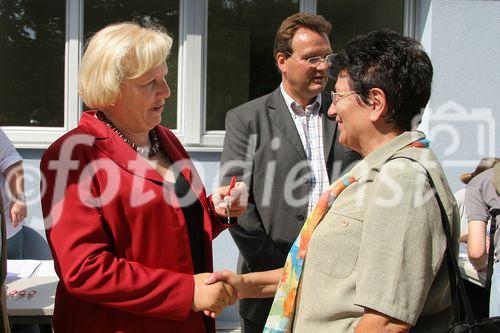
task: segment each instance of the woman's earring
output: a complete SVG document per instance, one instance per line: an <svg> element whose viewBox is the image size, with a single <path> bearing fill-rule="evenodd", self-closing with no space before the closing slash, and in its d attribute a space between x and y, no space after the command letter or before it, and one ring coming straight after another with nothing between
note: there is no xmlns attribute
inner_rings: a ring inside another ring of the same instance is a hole
<svg viewBox="0 0 500 333"><path fill-rule="evenodd" d="M110 105L111 107L115 107L117 105L115 103L111 103Z"/></svg>

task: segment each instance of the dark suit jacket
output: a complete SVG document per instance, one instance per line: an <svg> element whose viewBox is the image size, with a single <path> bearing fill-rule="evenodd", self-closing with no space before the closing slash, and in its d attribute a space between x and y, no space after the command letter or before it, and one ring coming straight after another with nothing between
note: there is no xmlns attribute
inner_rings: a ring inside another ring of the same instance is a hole
<svg viewBox="0 0 500 333"><path fill-rule="evenodd" d="M282 267L291 246L307 217L309 171L306 154L298 132L279 88L273 92L251 101L227 112L225 127L226 133L221 160L221 184L228 184L231 176L235 175L249 186L249 206L245 214L238 219L238 225L230 230L232 236L240 251L239 272L263 271ZM323 93L321 111L323 122L323 137L325 161L330 181L335 180L359 159L359 155L338 143L337 122L326 114L332 100L329 95ZM240 316L258 323L265 323L273 299L247 299L240 302ZM304 200L299 203L286 202L286 196Z"/></svg>

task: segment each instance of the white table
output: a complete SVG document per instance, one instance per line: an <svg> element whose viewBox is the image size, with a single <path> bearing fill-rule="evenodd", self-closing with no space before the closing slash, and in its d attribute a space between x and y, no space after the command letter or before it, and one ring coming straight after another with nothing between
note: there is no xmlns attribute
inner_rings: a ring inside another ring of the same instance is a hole
<svg viewBox="0 0 500 333"><path fill-rule="evenodd" d="M7 310L10 320L14 324L50 323L54 308L55 294L58 281L57 276L44 276L42 277L36 276L36 271L30 278L13 279L9 278L6 280ZM25 297L8 296L13 291L20 291L25 290ZM28 297L29 292L36 289L36 293L30 297Z"/></svg>

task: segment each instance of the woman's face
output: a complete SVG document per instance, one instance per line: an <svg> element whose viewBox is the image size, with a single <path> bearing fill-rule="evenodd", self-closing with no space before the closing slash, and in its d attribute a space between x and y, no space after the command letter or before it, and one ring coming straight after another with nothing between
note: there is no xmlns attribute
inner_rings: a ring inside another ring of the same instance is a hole
<svg viewBox="0 0 500 333"><path fill-rule="evenodd" d="M338 129L340 132L338 141L342 144L358 152L363 151L362 147L363 138L369 131L369 119L367 115L367 107L361 104L356 93L353 93L349 83L349 76L346 71L341 71L335 85L335 92L341 94L336 103L332 102L327 114L335 117L338 124Z"/></svg>
<svg viewBox="0 0 500 333"><path fill-rule="evenodd" d="M131 79L127 79L120 85L120 96L116 102L116 106L111 111L113 120L120 126L124 127L128 131L136 133L147 132L156 126L160 124L165 101L170 95L170 89L165 79L168 69L165 62L160 65L153 68L138 78Z"/></svg>

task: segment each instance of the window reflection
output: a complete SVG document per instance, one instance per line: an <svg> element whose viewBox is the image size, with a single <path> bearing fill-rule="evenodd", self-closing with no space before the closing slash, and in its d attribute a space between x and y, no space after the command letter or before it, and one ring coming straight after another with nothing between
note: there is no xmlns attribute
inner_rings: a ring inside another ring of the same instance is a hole
<svg viewBox="0 0 500 333"><path fill-rule="evenodd" d="M162 124L172 129L176 129L177 115L177 86L179 31L179 0L129 0L125 1L111 0L86 0L84 7L84 33L86 39L100 29L111 23L129 21L133 21L141 23L156 23L160 24L166 28L173 38L173 44L171 52L167 62L169 71L167 77L167 81L171 90L171 96L167 99L162 116Z"/></svg>
<svg viewBox="0 0 500 333"><path fill-rule="evenodd" d="M367 33L371 31L385 28L393 30L402 34L403 30L404 10L404 1L384 0L378 0L375 6L373 1L369 0L317 0L317 13L322 16L332 24L331 44L334 52L340 50L348 40L360 34ZM326 93L332 90L334 82L330 79L325 89Z"/></svg>
<svg viewBox="0 0 500 333"><path fill-rule="evenodd" d="M271 92L279 85L281 77L275 64L272 51L276 31L283 20L290 15L299 11L299 0L208 0L208 9L207 96L206 130L224 130L225 115L228 110L249 100Z"/></svg>
<svg viewBox="0 0 500 333"><path fill-rule="evenodd" d="M60 127L64 125L64 54L65 32L65 12L66 4L64 0L39 1L20 0L0 1L0 99L2 103L0 115L0 126L19 126Z"/></svg>
<svg viewBox="0 0 500 333"><path fill-rule="evenodd" d="M403 28L404 6L404 1L384 0L378 0L375 7L373 0L317 0L317 13L322 16L333 25L331 45L334 51L341 49L347 40L357 35L366 33L375 30L386 28L402 33Z"/></svg>

